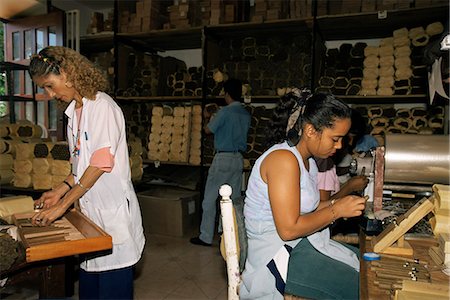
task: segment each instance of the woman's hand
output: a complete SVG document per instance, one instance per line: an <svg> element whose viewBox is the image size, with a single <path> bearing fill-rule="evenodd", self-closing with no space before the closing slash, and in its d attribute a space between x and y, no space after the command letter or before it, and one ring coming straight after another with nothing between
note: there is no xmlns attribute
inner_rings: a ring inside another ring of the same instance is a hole
<svg viewBox="0 0 450 300"><path fill-rule="evenodd" d="M333 206L338 218L345 217L345 218L354 217L362 215L363 211L365 208L366 199L362 197L351 195L350 196L346 196L336 201Z"/></svg>
<svg viewBox="0 0 450 300"><path fill-rule="evenodd" d="M44 208L49 208L57 204L61 198L61 195L54 190L49 190L51 191L44 192L39 199L35 200L34 205L34 207L39 209Z"/></svg>
<svg viewBox="0 0 450 300"><path fill-rule="evenodd" d="M49 208L45 208L35 214L32 218L32 224L36 226L47 226L49 225L58 218L62 216L65 212L66 210L62 203L58 203Z"/></svg>
<svg viewBox="0 0 450 300"><path fill-rule="evenodd" d="M359 175L357 176L352 177L348 180L349 190L350 188L351 192L360 191L366 188L367 184L369 183L369 179L365 176L363 175Z"/></svg>

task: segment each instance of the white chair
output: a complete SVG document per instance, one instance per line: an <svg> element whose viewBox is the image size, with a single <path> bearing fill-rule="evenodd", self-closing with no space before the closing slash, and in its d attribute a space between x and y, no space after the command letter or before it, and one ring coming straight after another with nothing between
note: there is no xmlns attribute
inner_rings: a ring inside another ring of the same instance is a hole
<svg viewBox="0 0 450 300"><path fill-rule="evenodd" d="M220 204L222 224L222 228L223 232L221 246L222 255L226 261L228 281L228 299L231 300L239 299L238 290L241 279L239 265L239 245L238 230L234 208L233 203L230 197L232 193L232 188L228 185L222 185L219 190L219 193L221 197Z"/></svg>

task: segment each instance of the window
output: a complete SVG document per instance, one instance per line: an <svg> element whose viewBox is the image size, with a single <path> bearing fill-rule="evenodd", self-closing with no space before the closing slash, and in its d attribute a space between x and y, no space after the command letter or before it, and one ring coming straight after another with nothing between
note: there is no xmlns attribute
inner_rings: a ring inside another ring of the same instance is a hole
<svg viewBox="0 0 450 300"><path fill-rule="evenodd" d="M20 54L20 32L13 32L12 35L12 42L13 56L13 60L19 60L21 59Z"/></svg>
<svg viewBox="0 0 450 300"><path fill-rule="evenodd" d="M33 46L32 48L33 41L32 30L28 30L24 31L24 58L27 59L31 57L33 50Z"/></svg>

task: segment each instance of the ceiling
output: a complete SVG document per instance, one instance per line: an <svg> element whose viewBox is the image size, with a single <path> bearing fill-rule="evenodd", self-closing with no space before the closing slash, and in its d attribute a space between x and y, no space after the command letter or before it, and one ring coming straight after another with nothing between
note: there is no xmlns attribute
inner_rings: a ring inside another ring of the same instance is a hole
<svg viewBox="0 0 450 300"><path fill-rule="evenodd" d="M33 15L45 8L44 1L46 0L1 0L2 4L0 7L0 18L6 20L29 15Z"/></svg>
<svg viewBox="0 0 450 300"><path fill-rule="evenodd" d="M114 7L114 0L73 0L73 2L77 2L93 10L100 10L112 8ZM55 0L51 1L54 2L58 2ZM60 1L62 0L58 0Z"/></svg>
<svg viewBox="0 0 450 300"><path fill-rule="evenodd" d="M28 16L44 14L47 12L47 4L48 0L1 0L0 11L0 18L5 20L9 20L23 17ZM75 6L79 5L84 6L92 10L99 10L110 9L114 7L114 0L51 0L52 5L56 7L69 5L71 6Z"/></svg>

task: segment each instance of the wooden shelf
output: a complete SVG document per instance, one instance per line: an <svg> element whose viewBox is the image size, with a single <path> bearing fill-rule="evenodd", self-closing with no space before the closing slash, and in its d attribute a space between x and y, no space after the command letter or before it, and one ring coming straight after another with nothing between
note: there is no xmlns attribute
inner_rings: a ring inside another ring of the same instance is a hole
<svg viewBox="0 0 450 300"><path fill-rule="evenodd" d="M233 38L253 36L256 37L285 36L291 36L296 33L311 33L313 21L312 17L307 19L290 19L267 21L261 23L249 22L226 24L211 25L206 27L207 33L217 37L218 38Z"/></svg>
<svg viewBox="0 0 450 300"><path fill-rule="evenodd" d="M336 97L350 104L388 104L411 103L427 103L428 99L427 95L403 95L381 96L342 96L336 95Z"/></svg>
<svg viewBox="0 0 450 300"><path fill-rule="evenodd" d="M179 165L188 166L199 167L202 165L197 165L191 164L187 162L183 162L167 161L163 161L147 160L143 160L143 164L150 164L155 165L153 164L170 165Z"/></svg>
<svg viewBox="0 0 450 300"><path fill-rule="evenodd" d="M426 27L429 24L438 21L448 24L448 12L449 6L443 6L424 8L407 9L387 11L387 17L384 19L378 19L378 12L338 15L330 15L317 17L316 23L318 27L318 31L322 36L324 40L347 40L391 37L394 30L405 27L412 28L420 26Z"/></svg>
<svg viewBox="0 0 450 300"><path fill-rule="evenodd" d="M32 95L21 95L23 96L15 95L10 96L6 95L0 95L0 101L9 101L10 99L16 102L16 101L23 102L33 102L35 101Z"/></svg>
<svg viewBox="0 0 450 300"><path fill-rule="evenodd" d="M114 47L114 33L111 31L102 32L97 34L93 34L80 37L80 48L83 53L102 52L107 51Z"/></svg>
<svg viewBox="0 0 450 300"><path fill-rule="evenodd" d="M152 49L155 51L176 50L201 48L202 44L202 27L194 27L196 28L182 29L175 29L155 30L145 33L118 33L117 36L121 42L143 48Z"/></svg>
<svg viewBox="0 0 450 300"><path fill-rule="evenodd" d="M180 97L176 96L161 96L143 97L139 96L135 97L128 97L118 96L117 95L116 100L131 101L151 101L155 102L159 101L168 102L177 102L198 101L202 101L202 97L200 96L185 97L185 96Z"/></svg>

